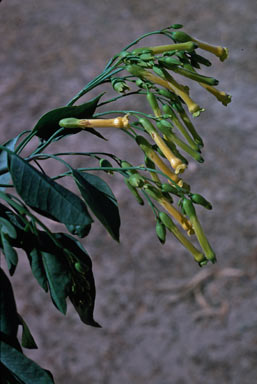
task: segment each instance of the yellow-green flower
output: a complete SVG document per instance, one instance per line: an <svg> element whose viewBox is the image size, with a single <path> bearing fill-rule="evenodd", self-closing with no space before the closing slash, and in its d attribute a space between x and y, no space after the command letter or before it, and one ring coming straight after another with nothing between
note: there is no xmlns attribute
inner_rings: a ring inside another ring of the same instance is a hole
<svg viewBox="0 0 257 384"><path fill-rule="evenodd" d="M128 115L123 115L125 116L120 116L115 118L107 119L85 119L67 118L60 120L59 124L61 127L68 128L79 128L83 129L90 128L97 128L112 127L116 128L127 129L130 127L128 117Z"/></svg>

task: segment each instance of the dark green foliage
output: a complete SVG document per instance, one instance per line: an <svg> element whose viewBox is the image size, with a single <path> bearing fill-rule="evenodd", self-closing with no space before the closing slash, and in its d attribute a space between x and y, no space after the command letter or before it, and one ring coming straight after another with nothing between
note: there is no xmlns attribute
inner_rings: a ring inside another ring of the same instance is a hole
<svg viewBox="0 0 257 384"><path fill-rule="evenodd" d="M1 313L0 320L0 330L1 334L8 336L12 340L16 338L18 328L19 320L11 284L8 278L1 267L0 270L0 315Z"/></svg>
<svg viewBox="0 0 257 384"><path fill-rule="evenodd" d="M83 173L73 169L73 176L80 191L82 196L92 211L108 231L115 240L119 241L119 237L120 219L117 201L111 190L107 184L103 180L96 176L88 173L83 172Z"/></svg>
<svg viewBox="0 0 257 384"><path fill-rule="evenodd" d="M48 372L43 369L15 348L10 345L4 341L0 339L1 363L9 372L13 378L13 383L38 384L50 384L54 383L52 378ZM8 383L6 380L3 384Z"/></svg>
<svg viewBox="0 0 257 384"><path fill-rule="evenodd" d="M66 106L55 109L48 112L41 117L33 129L37 136L45 140L49 139L56 131L60 129L59 123L60 119L72 117L77 118L91 118L97 106L98 102L104 93L101 93L100 95L93 99L88 102L78 106ZM64 129L59 135L63 137L70 134L74 134L78 133L81 129ZM97 135L101 137L94 129L88 129L86 130Z"/></svg>
<svg viewBox="0 0 257 384"><path fill-rule="evenodd" d="M62 223L68 226L70 225L75 226L77 231L76 233L82 237L84 236L84 232L92 221L85 204L78 196L54 181L46 175L41 173L20 157L12 153L7 156L9 156L9 168L15 188L26 204L41 214L47 217Z"/></svg>

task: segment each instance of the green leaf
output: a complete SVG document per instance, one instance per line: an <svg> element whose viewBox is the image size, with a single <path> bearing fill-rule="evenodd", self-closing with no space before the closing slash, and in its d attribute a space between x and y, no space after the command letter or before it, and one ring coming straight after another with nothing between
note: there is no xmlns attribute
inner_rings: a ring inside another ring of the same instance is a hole
<svg viewBox="0 0 257 384"><path fill-rule="evenodd" d="M107 184L103 180L96 176L88 173L83 172L83 173L73 169L73 176L82 196L90 208L98 219L105 227L111 235L115 240L119 241L119 237L120 219L117 201L111 190Z"/></svg>
<svg viewBox="0 0 257 384"><path fill-rule="evenodd" d="M9 169L12 177L13 183L18 193L26 204L41 214L52 219L62 223L67 226L72 225L76 227L79 233L83 236L83 232L87 230L88 225L91 224L92 220L87 210L85 203L76 195L59 184L55 182L49 177L40 172L20 157L12 153L7 155L9 156Z"/></svg>
<svg viewBox="0 0 257 384"><path fill-rule="evenodd" d="M13 375L5 366L0 363L0 375L2 382L0 383L5 384L24 384L24 382L18 379L17 376Z"/></svg>
<svg viewBox="0 0 257 384"><path fill-rule="evenodd" d="M60 311L66 315L67 307L66 299L69 293L70 289L71 281L71 277L69 272L64 258L60 257L62 255L58 255L43 251L42 253L41 251L43 263L47 278L50 290L50 292L53 302Z"/></svg>
<svg viewBox="0 0 257 384"><path fill-rule="evenodd" d="M24 319L19 315L18 314L19 322L19 323L22 327L22 345L24 348L31 349L36 349L38 348L32 335Z"/></svg>
<svg viewBox="0 0 257 384"><path fill-rule="evenodd" d="M2 268L0 268L0 332L12 338L16 338L18 327L18 323L19 323L14 296L11 284L8 278Z"/></svg>
<svg viewBox="0 0 257 384"><path fill-rule="evenodd" d="M8 268L8 271L9 269L11 276L14 273L18 262L18 257L17 253L10 243L8 236L1 232L1 241L3 249L3 252L5 256Z"/></svg>
<svg viewBox="0 0 257 384"><path fill-rule="evenodd" d="M4 341L0 341L1 359L1 363L14 375L20 380L26 384L53 384L54 382L50 375L42 368L30 359L16 349L11 346Z"/></svg>
<svg viewBox="0 0 257 384"><path fill-rule="evenodd" d="M39 120L35 126L33 130L36 131L37 136L43 139L47 139L51 137L56 131L60 129L59 123L60 119L72 117L77 118L91 118L94 113L97 106L98 102L104 93L103 93L88 102L78 106L67 106L58 108L50 111L43 115ZM73 134L78 133L82 129L63 129L63 132L59 134L61 137L65 136L69 134ZM99 136L99 135L94 129L86 130L90 132Z"/></svg>
<svg viewBox="0 0 257 384"><path fill-rule="evenodd" d="M0 184L8 184L10 179L10 174L8 171L8 165L7 156L7 152L3 150L0 150ZM3 145L7 148L13 151L14 151L16 143L20 136L21 135L19 135L14 138L10 140L6 143ZM0 190L4 191L5 189L4 187L0 187Z"/></svg>
<svg viewBox="0 0 257 384"><path fill-rule="evenodd" d="M14 226L6 219L2 217L0 217L0 230L5 234L6 234L13 239L16 239L17 237L17 233Z"/></svg>
<svg viewBox="0 0 257 384"><path fill-rule="evenodd" d="M73 278L73 283L69 295L69 297L82 322L95 327L101 327L94 319L93 315L95 299L95 286L91 260L85 249L80 242L67 234L59 233L55 235L56 239L60 242L65 250L64 257L68 260Z"/></svg>
<svg viewBox="0 0 257 384"><path fill-rule="evenodd" d="M40 252L40 249L34 248L26 252L29 259L31 267L32 272L39 284L44 290L46 292L48 291L48 287L47 278L43 263L42 256Z"/></svg>

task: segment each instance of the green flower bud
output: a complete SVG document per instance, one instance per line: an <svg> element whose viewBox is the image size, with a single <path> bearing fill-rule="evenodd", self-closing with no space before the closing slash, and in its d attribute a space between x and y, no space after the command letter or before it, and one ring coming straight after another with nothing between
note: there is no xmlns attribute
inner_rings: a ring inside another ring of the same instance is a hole
<svg viewBox="0 0 257 384"><path fill-rule="evenodd" d="M80 120L76 118L71 118L73 117L69 118L61 119L59 122L59 126L65 128L80 128L80 123L79 125Z"/></svg>
<svg viewBox="0 0 257 384"><path fill-rule="evenodd" d="M182 65L181 64L181 62L177 58L168 56L166 56L159 59L158 60L159 63L166 68L170 69L174 69L174 67Z"/></svg>
<svg viewBox="0 0 257 384"><path fill-rule="evenodd" d="M123 79L117 78L112 79L112 85L114 90L119 93L123 93L130 89L129 87Z"/></svg>
<svg viewBox="0 0 257 384"><path fill-rule="evenodd" d="M143 200L139 194L136 188L132 186L129 182L127 178L124 178L124 181L130 191L140 205L144 205L144 201Z"/></svg>
<svg viewBox="0 0 257 384"><path fill-rule="evenodd" d="M180 193L178 189L172 186L168 183L163 183L161 186L162 191L166 193L171 193L177 195L175 196L180 196Z"/></svg>
<svg viewBox="0 0 257 384"><path fill-rule="evenodd" d="M163 243L164 245L166 238L166 228L164 224L159 220L157 220L156 227L156 233L158 238L162 245Z"/></svg>
<svg viewBox="0 0 257 384"><path fill-rule="evenodd" d="M168 72L164 69L159 66L154 65L153 68L152 68L155 73L163 79L168 81Z"/></svg>
<svg viewBox="0 0 257 384"><path fill-rule="evenodd" d="M138 77L142 77L144 73L144 69L143 69L139 66L135 64L131 64L126 66L126 70L134 76Z"/></svg>
<svg viewBox="0 0 257 384"><path fill-rule="evenodd" d="M128 181L130 184L131 185L136 188L142 188L145 183L145 180L143 176L142 176L138 173L134 174L133 174L129 176Z"/></svg>
<svg viewBox="0 0 257 384"><path fill-rule="evenodd" d="M192 201L186 198L183 198L182 201L182 207L185 213L189 218L190 220L191 218L196 216L196 212L194 207Z"/></svg>
<svg viewBox="0 0 257 384"><path fill-rule="evenodd" d="M145 184L143 188L144 190L149 196L158 201L163 197L162 194L162 192L157 188L151 185L147 184Z"/></svg>
<svg viewBox="0 0 257 384"><path fill-rule="evenodd" d="M205 199L202 195L198 194L191 194L190 197L193 202L197 204L199 204L203 206L207 209L211 210L212 208L212 206L210 202Z"/></svg>
<svg viewBox="0 0 257 384"><path fill-rule="evenodd" d="M142 61L150 61L154 59L154 56L150 53L143 53L139 56Z"/></svg>
<svg viewBox="0 0 257 384"><path fill-rule="evenodd" d="M172 23L171 28L175 29L179 29L184 27L183 26L182 24L173 24Z"/></svg>
<svg viewBox="0 0 257 384"><path fill-rule="evenodd" d="M166 227L170 230L174 227L175 227L175 225L170 217L164 212L159 212L159 217L161 221L165 226Z"/></svg>
<svg viewBox="0 0 257 384"><path fill-rule="evenodd" d="M179 43L184 43L190 41L192 41L192 37L184 32L182 31L173 31L175 32L171 32L172 39L176 42Z"/></svg>
<svg viewBox="0 0 257 384"><path fill-rule="evenodd" d="M157 99L153 93L148 91L146 96L149 103L153 111L155 116L158 117L162 116L161 115L161 111L157 101Z"/></svg>

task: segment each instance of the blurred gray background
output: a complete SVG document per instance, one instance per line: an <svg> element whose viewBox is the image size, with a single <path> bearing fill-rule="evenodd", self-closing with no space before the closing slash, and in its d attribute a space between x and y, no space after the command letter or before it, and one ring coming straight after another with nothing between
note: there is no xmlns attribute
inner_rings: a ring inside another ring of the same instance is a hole
<svg viewBox="0 0 257 384"><path fill-rule="evenodd" d="M102 325L102 330L84 326L70 305L66 318L58 313L32 276L25 255L21 254L19 265L13 278L19 311L28 323L39 346L38 350L26 353L54 374L57 384L75 383L114 384L192 384L215 383L255 384L257 375L257 249L256 228L257 142L256 138L257 48L257 3L253 0L198 1L134 0L87 1L51 0L38 1L3 0L0 5L0 90L1 142L8 139L25 129L31 129L42 114L65 103L90 80L101 72L107 60L141 34L176 23L183 23L185 31L200 39L230 48L230 58L223 63L212 56L213 67L207 71L220 80L219 88L232 94L232 103L226 108L201 89L196 88L192 91L197 101L208 109L194 122L205 141L204 154L205 164L191 164L185 175L194 192L201 192L213 203L214 209L210 212L199 209L199 213L209 239L216 251L218 259L217 266L207 266L204 273L210 273L209 277L199 274L200 269L184 249L171 236L162 247L155 236L155 224L149 207L139 207L118 177L111 177L108 181L119 201L122 223L120 244L115 244L101 226L96 223L85 245L92 257L97 291L95 317ZM60 150L102 150L112 152L136 163L143 161L140 153L123 133L109 131L107 144L91 135L68 137L58 145ZM124 108L145 108L144 102L129 100L124 99ZM162 41L153 37L151 44ZM181 295L174 289L182 286Z"/></svg>

